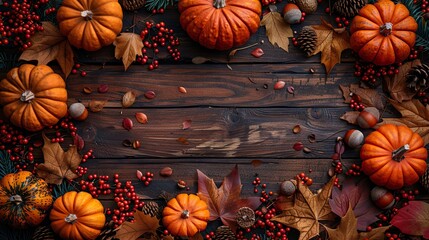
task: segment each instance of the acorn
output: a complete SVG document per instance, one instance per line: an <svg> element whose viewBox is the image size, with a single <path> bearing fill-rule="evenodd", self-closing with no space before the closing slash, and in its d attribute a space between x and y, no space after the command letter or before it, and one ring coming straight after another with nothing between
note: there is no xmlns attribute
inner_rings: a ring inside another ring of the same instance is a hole
<svg viewBox="0 0 429 240"><path fill-rule="evenodd" d="M280 194L284 195L285 196L290 196L294 194L296 190L296 187L294 183L290 180L286 180L282 182L280 186Z"/></svg>
<svg viewBox="0 0 429 240"><path fill-rule="evenodd" d="M378 109L374 107L366 107L365 109L361 111L357 118L357 122L360 127L365 129L374 127L378 122L380 117L380 114Z"/></svg>
<svg viewBox="0 0 429 240"><path fill-rule="evenodd" d="M69 106L69 113L72 118L77 120L81 121L85 120L88 116L88 112L85 106L81 103L74 103Z"/></svg>
<svg viewBox="0 0 429 240"><path fill-rule="evenodd" d="M356 148L360 146L364 141L364 136L362 132L358 130L354 129L351 129L347 131L344 137L344 141L348 146L352 148Z"/></svg>
<svg viewBox="0 0 429 240"><path fill-rule="evenodd" d="M283 17L286 22L290 24L295 24L300 22L301 21L302 13L298 6L296 4L292 3L287 3L284 7L282 13L283 13Z"/></svg>
<svg viewBox="0 0 429 240"><path fill-rule="evenodd" d="M375 205L379 208L383 209L387 209L391 208L394 204L395 203L395 199L392 193L386 189L381 187L375 186L371 191L371 198Z"/></svg>
<svg viewBox="0 0 429 240"><path fill-rule="evenodd" d="M317 11L318 1L316 0L296 0L296 3L302 12L305 12L307 14L311 14Z"/></svg>

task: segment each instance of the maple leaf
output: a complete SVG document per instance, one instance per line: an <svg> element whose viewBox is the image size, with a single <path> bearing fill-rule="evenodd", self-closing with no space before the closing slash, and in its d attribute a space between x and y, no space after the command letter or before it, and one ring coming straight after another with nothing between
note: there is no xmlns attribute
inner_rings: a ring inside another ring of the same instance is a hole
<svg viewBox="0 0 429 240"><path fill-rule="evenodd" d="M237 164L228 175L224 179L220 187L218 189L213 179L207 177L204 173L197 169L198 177L198 191L197 195L204 201L207 203L210 212L210 216L209 220L212 221L220 218L224 225L226 225L233 229L237 229L236 216L237 211L242 207L249 207L255 210L260 205L260 201L258 197L250 197L246 199L241 199L240 197L242 186L238 170Z"/></svg>
<svg viewBox="0 0 429 240"><path fill-rule="evenodd" d="M300 231L299 240L310 239L313 237L318 235L320 231L319 220L332 220L335 218L335 214L331 210L328 200L331 194L335 178L335 175L321 190L319 194L313 194L306 184L304 184L299 180L297 180L297 190L295 194L294 205L292 208L282 209L282 212L271 219L272 221L276 221Z"/></svg>
<svg viewBox="0 0 429 240"><path fill-rule="evenodd" d="M329 202L332 212L333 212L341 217L345 216L349 208L349 207L354 211L354 215L357 219L357 229L361 231L365 231L368 226L378 220L377 215L382 211L375 206L371 200L370 195L370 183L368 178L361 179L357 181L353 178L348 178L343 182L341 190L338 188L334 188L332 192L332 196Z"/></svg>
<svg viewBox="0 0 429 240"><path fill-rule="evenodd" d="M311 54L311 56L316 54L320 52L322 53L321 58L321 63L324 64L327 74L329 74L332 69L335 65L341 61L341 54L343 50L350 48L349 38L350 38L348 31L344 28L335 28L324 20L322 18L322 23L319 25L312 25L311 27L315 30L317 38L315 50Z"/></svg>
<svg viewBox="0 0 429 240"><path fill-rule="evenodd" d="M73 50L69 42L66 37L61 34L56 26L50 22L41 22L44 30L35 34L35 35L31 37L32 46L23 51L19 59L20 60L27 60L25 61L37 60L38 65L45 65L54 60L56 60L60 66L62 71L67 79L72 70L74 63L74 55Z"/></svg>
<svg viewBox="0 0 429 240"><path fill-rule="evenodd" d="M370 232L358 232L356 227L357 225L357 220L355 216L351 207L349 207L344 217L342 217L340 223L336 229L332 229L328 227L326 227L329 237L329 239L336 240L364 240L362 239L371 240L375 240L384 239L384 232L391 226L386 226L372 229Z"/></svg>
<svg viewBox="0 0 429 240"><path fill-rule="evenodd" d="M346 103L350 103L351 98L352 99L351 95L355 94L360 97L361 101L361 103L365 105L367 107L374 107L380 110L383 110L385 105L382 94L375 89L365 88L362 87L358 84L350 84L348 87L340 84L340 88L343 94L345 104Z"/></svg>
<svg viewBox="0 0 429 240"><path fill-rule="evenodd" d="M420 65L420 59L419 61L418 59L411 62L408 62L399 67L399 74L394 74L393 78L392 76L385 76L384 81L384 85L383 85L389 93L391 97L395 100L399 102L410 100L411 100L416 93L411 91L412 90L407 87L407 81L406 76L411 68L415 66Z"/></svg>
<svg viewBox="0 0 429 240"><path fill-rule="evenodd" d="M279 12L274 11L270 11L270 12L264 15L260 23L261 26L265 26L266 30L266 34L271 44L275 46L276 45L283 49L284 51L288 52L289 37L293 37L293 32L289 24L285 22L283 18Z"/></svg>
<svg viewBox="0 0 429 240"><path fill-rule="evenodd" d="M341 119L346 121L351 124L356 125L358 125L357 120L358 115L359 117L360 112L358 111L347 111L347 112L343 114L340 118Z"/></svg>
<svg viewBox="0 0 429 240"><path fill-rule="evenodd" d="M159 219L155 217L150 216L149 214L145 214L141 211L137 210L134 214L134 222L124 222L119 228L119 229L114 237L123 240L133 240L138 239L141 235L145 234L149 234L151 236L156 236L156 231L159 226ZM144 238L147 239L152 239L150 238ZM156 239L158 238L153 238Z"/></svg>
<svg viewBox="0 0 429 240"><path fill-rule="evenodd" d="M410 201L408 205L400 209L398 213L392 218L391 223L394 226L400 229L402 233L406 234L423 236L425 239L429 239L429 204L421 201Z"/></svg>
<svg viewBox="0 0 429 240"><path fill-rule="evenodd" d="M141 51L143 47L143 43L141 38L140 35L133 33L121 33L115 40L112 45L115 45L115 58L119 60L120 59L122 58L122 61L124 65L126 71L131 64L135 61L137 55L138 56L142 56L142 52Z"/></svg>
<svg viewBox="0 0 429 240"><path fill-rule="evenodd" d="M389 99L389 101L395 108L397 110L401 113L402 117L400 118L383 118L383 122L377 124L376 127L385 124L390 124L388 123L399 125L405 125L412 129L413 131L417 133L423 138L425 145L429 143L429 105L425 106L417 99L413 99L408 101L404 101L400 103L394 100Z"/></svg>
<svg viewBox="0 0 429 240"><path fill-rule="evenodd" d="M71 180L77 178L78 176L75 172L81 161L81 157L78 152L76 145L71 145L65 153L59 143L52 143L50 139L43 133L44 145L42 149L44 159L44 163L37 165L37 175L42 178L48 183L55 184L61 184L64 178Z"/></svg>

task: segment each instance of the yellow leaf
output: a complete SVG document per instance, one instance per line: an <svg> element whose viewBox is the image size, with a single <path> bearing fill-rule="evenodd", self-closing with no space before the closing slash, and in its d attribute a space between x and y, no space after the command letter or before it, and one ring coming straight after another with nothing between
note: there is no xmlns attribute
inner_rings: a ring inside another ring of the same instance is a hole
<svg viewBox="0 0 429 240"><path fill-rule="evenodd" d="M61 35L58 28L50 22L42 22L42 26L44 27L44 31L38 32L30 39L33 44L32 46L23 51L19 59L29 61L36 60L38 63L38 65L44 65L54 60L56 60L60 66L66 78L70 73L74 64L74 55L73 50L69 42L65 36Z"/></svg>
<svg viewBox="0 0 429 240"><path fill-rule="evenodd" d="M115 236L115 238L122 240L134 240L138 239L141 235L145 234L149 234L151 236L156 236L156 231L159 226L159 219L143 213L143 212L137 210L134 215L134 222L124 222L120 227Z"/></svg>
<svg viewBox="0 0 429 240"><path fill-rule="evenodd" d="M135 61L137 55L138 56L142 56L142 52L141 51L143 47L143 43L141 38L140 35L133 33L121 33L115 40L113 44L114 46L115 44L115 58L119 60L120 59L122 58L122 61L124 65L126 71L131 64Z"/></svg>
<svg viewBox="0 0 429 240"><path fill-rule="evenodd" d="M293 37L293 33L290 25L285 22L280 13L276 12L268 12L263 18L260 24L261 26L265 26L266 30L266 34L271 44L276 45L283 49L284 51L288 52L289 37Z"/></svg>
<svg viewBox="0 0 429 240"><path fill-rule="evenodd" d="M345 28L335 28L330 24L323 20L321 25L314 25L310 26L315 30L317 36L316 47L315 51L310 55L314 55L320 52L322 53L321 58L321 63L325 65L326 71L328 75L332 69L335 65L341 61L341 54L343 50L350 48L349 38L350 38L348 31L345 30Z"/></svg>

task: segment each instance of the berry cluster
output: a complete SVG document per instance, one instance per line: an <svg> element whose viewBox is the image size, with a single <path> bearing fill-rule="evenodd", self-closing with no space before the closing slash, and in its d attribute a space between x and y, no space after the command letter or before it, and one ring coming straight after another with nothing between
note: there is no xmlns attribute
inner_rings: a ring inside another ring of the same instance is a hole
<svg viewBox="0 0 429 240"><path fill-rule="evenodd" d="M34 148L33 144L29 144L30 137L24 136L23 132L15 127L7 123L0 119L0 150L5 150L10 156L10 160L15 163L15 168L19 170L27 169L28 163L32 163L34 160L33 152Z"/></svg>
<svg viewBox="0 0 429 240"><path fill-rule="evenodd" d="M25 50L33 44L29 40L36 32L43 31L43 27L41 24L41 17L36 12L37 9L41 8L49 2L49 0L24 0L20 1L16 0L10 1L3 1L3 3L0 7L0 45L7 45L12 44L21 47L21 50ZM49 8L47 14L54 12L56 10Z"/></svg>
<svg viewBox="0 0 429 240"><path fill-rule="evenodd" d="M362 100L360 96L356 94L352 93L351 92L350 106L349 104L350 108L351 108L356 111L361 111L365 109L365 107L362 103Z"/></svg>
<svg viewBox="0 0 429 240"><path fill-rule="evenodd" d="M421 11L424 13L428 13L429 11L429 1L425 0L420 1L416 0L412 1L415 3L413 4L417 4L421 3L420 8L421 6Z"/></svg>
<svg viewBox="0 0 429 240"><path fill-rule="evenodd" d="M276 4L282 2L282 0L261 0L261 2L263 6L267 6L272 4Z"/></svg>
<svg viewBox="0 0 429 240"><path fill-rule="evenodd" d="M347 176L360 176L361 174L361 166L356 164L352 164L351 168L348 169L346 173Z"/></svg>
<svg viewBox="0 0 429 240"><path fill-rule="evenodd" d="M178 38L174 34L174 30L167 28L164 22L156 23L147 21L145 24L145 28L141 31L140 36L142 39L144 46L142 49L142 56L137 57L136 61L143 65L149 62L148 69L153 70L159 67L159 63L156 57L160 50L159 47L166 47L168 52L175 61L179 61L181 58L180 52L177 47L180 43ZM150 61L149 55L152 51L152 58Z"/></svg>
<svg viewBox="0 0 429 240"><path fill-rule="evenodd" d="M75 63L71 72L73 74L78 74L76 73L80 72L80 74L83 78L84 77L87 75L87 72L84 70L79 69L81 68L81 64L77 63Z"/></svg>
<svg viewBox="0 0 429 240"><path fill-rule="evenodd" d="M296 176L298 180L299 179L303 184L307 184L305 185L310 186L313 184L313 180L310 177L306 176L307 175L303 172L302 172Z"/></svg>
<svg viewBox="0 0 429 240"><path fill-rule="evenodd" d="M152 182L154 175L153 173L148 171L149 172L146 172L143 176L142 175L140 179L144 184L146 186L147 186Z"/></svg>
<svg viewBox="0 0 429 240"><path fill-rule="evenodd" d="M350 25L350 21L345 17L336 17L335 19L335 23L336 23L338 28L347 27Z"/></svg>
<svg viewBox="0 0 429 240"><path fill-rule="evenodd" d="M110 184L108 182L110 177L106 175L102 175L98 176L97 174L89 174L86 181L82 179L79 183L81 191L88 191L94 198L98 198L100 194L101 195L107 195L111 194Z"/></svg>
<svg viewBox="0 0 429 240"><path fill-rule="evenodd" d="M267 188L266 187L266 184L261 184L261 179L259 177L255 177L254 181L253 179L252 185L254 185L254 193L258 193L259 191L258 186L259 186L263 189Z"/></svg>
<svg viewBox="0 0 429 240"><path fill-rule="evenodd" d="M161 9L152 9L151 12L153 15L158 14L164 14L165 10L164 8L159 8Z"/></svg>

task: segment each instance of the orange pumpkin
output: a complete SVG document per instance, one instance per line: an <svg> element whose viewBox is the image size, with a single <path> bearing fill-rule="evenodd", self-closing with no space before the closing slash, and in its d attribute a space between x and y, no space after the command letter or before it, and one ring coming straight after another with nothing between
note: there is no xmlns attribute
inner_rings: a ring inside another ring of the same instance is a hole
<svg viewBox="0 0 429 240"><path fill-rule="evenodd" d="M57 13L57 19L60 31L63 35L67 36L70 43L77 48L82 48L88 51L94 51L113 43L117 35L121 32L123 15L122 9L117 0L64 0Z"/></svg>
<svg viewBox="0 0 429 240"><path fill-rule="evenodd" d="M0 181L0 221L10 225L15 228L23 228L34 227L40 224L45 218L52 204L53 200L52 196L48 188L48 184L42 179L37 177L28 171L20 171L22 172L7 174Z"/></svg>
<svg viewBox="0 0 429 240"><path fill-rule="evenodd" d="M260 0L180 0L178 6L180 14L180 22L182 27L194 41L198 42L203 46L210 49L226 50L236 46L244 44L250 37L254 33L258 30L260 22L261 8Z"/></svg>
<svg viewBox="0 0 429 240"><path fill-rule="evenodd" d="M163 211L163 223L170 233L177 236L186 236L190 237L195 235L198 232L204 230L207 226L207 222L209 218L210 214L206 203L202 200L195 194L179 194L174 198L169 201Z"/></svg>
<svg viewBox="0 0 429 240"><path fill-rule="evenodd" d="M70 191L57 199L54 204L50 214L51 226L54 232L58 234L63 239L67 239L71 240L80 239L89 240L97 238L105 224L105 218L103 206L99 200L95 199L87 192L82 192Z"/></svg>
<svg viewBox="0 0 429 240"><path fill-rule="evenodd" d="M15 125L30 131L37 131L57 123L59 119L65 116L67 112L67 92L65 88L65 83L61 76L55 73L49 66L43 65L36 66L29 64L24 64L19 67L14 68L9 71L6 78L0 81L0 105L3 105L3 111L6 117Z"/></svg>
<svg viewBox="0 0 429 240"><path fill-rule="evenodd" d="M350 28L351 36L350 41L352 49L365 61L372 62L377 65L386 65L401 62L409 56L411 49L414 45L416 40L416 31L418 26L414 18L409 16L409 12L406 6L402 4L395 4L390 0L381 0L374 4L367 4L359 11L359 15L354 18Z"/></svg>
<svg viewBox="0 0 429 240"><path fill-rule="evenodd" d="M360 157L362 161L362 171L377 185L385 187L394 190L399 189L405 186L409 186L417 182L424 173L427 167L426 159L427 157L427 151L424 145L423 139L416 133L406 126L399 126L391 124L386 124L381 126L375 131L366 137L365 142L360 151Z"/></svg>

